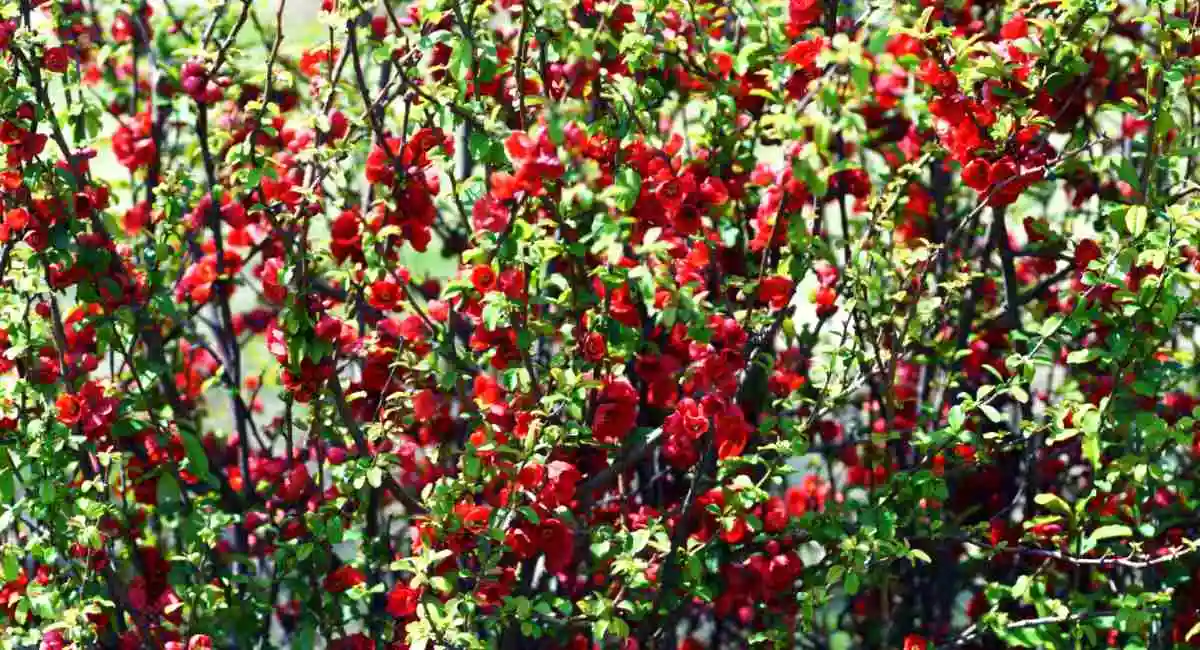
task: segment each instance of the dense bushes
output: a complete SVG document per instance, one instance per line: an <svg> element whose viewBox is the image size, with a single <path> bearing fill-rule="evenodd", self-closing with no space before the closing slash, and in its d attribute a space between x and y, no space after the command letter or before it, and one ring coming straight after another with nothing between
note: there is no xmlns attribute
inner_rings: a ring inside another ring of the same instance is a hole
<svg viewBox="0 0 1200 650"><path fill-rule="evenodd" d="M1194 3L1091 1L866 3L807 0L364 3L326 1L320 10L241 1L212 5L8 0L0 13L0 137L7 163L0 175L0 488L1 630L6 647L687 648L1169 647L1189 644L1198 626L1196 358L1200 261L1196 122L1200 11Z"/></svg>

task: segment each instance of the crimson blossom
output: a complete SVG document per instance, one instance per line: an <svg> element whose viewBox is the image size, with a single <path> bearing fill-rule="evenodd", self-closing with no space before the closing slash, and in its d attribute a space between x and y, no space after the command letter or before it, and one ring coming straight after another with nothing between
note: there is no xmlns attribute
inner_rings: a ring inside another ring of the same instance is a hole
<svg viewBox="0 0 1200 650"><path fill-rule="evenodd" d="M1200 306L1200 4L1175 0L525 0L285 0L196 3L169 0L1 0L0 30L0 645L25 648L597 650L780 648L1174 648L1200 645L1200 408L1196 339Z"/></svg>

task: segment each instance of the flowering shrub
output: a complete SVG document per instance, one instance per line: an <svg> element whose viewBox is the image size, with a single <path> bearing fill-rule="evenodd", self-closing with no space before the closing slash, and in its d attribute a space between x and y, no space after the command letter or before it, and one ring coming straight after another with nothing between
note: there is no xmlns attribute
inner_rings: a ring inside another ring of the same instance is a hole
<svg viewBox="0 0 1200 650"><path fill-rule="evenodd" d="M684 648L1180 647L1200 643L1197 493L1200 441L1195 333L1200 320L1199 7L1182 1L838 2L831 0L709 0L325 2L319 10L241 0L215 4L5 0L0 11L0 202L0 578L0 634L6 648Z"/></svg>

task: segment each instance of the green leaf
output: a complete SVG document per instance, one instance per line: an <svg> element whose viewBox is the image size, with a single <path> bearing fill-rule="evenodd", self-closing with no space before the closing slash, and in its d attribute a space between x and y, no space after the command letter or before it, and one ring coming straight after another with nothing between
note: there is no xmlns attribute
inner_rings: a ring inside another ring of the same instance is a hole
<svg viewBox="0 0 1200 650"><path fill-rule="evenodd" d="M1079 364L1086 363L1095 359L1099 358L1100 354L1099 350L1095 348L1085 348L1085 349L1073 351L1067 356L1067 364Z"/></svg>
<svg viewBox="0 0 1200 650"><path fill-rule="evenodd" d="M1094 432L1085 432L1082 444L1082 451L1084 455L1090 462L1094 470L1100 470L1100 458L1101 454L1099 438L1098 434Z"/></svg>
<svg viewBox="0 0 1200 650"><path fill-rule="evenodd" d="M762 57L764 50L767 49L765 44L752 42L743 46L739 49L736 61L736 69L740 72L747 71L754 67L757 60Z"/></svg>
<svg viewBox="0 0 1200 650"><path fill-rule="evenodd" d="M180 431L180 435L188 463L188 470L194 475L202 481L208 482L211 477L207 454L199 440L189 432Z"/></svg>
<svg viewBox="0 0 1200 650"><path fill-rule="evenodd" d="M500 143L484 133L473 132L468 142L469 149L474 159L482 163L490 163L495 164L504 162L504 150Z"/></svg>
<svg viewBox="0 0 1200 650"><path fill-rule="evenodd" d="M1040 335L1044 338L1048 338L1057 331L1064 321L1063 315L1057 314L1043 322L1040 331Z"/></svg>
<svg viewBox="0 0 1200 650"><path fill-rule="evenodd" d="M640 193L642 180L637 171L627 167L617 173L614 184L605 190L602 195L610 197L617 208L624 211L632 209Z"/></svg>
<svg viewBox="0 0 1200 650"><path fill-rule="evenodd" d="M1046 630L1035 627L1027 627L1010 630L1006 630L1004 634L1006 642L1014 646L1033 648L1038 648L1055 647L1047 637Z"/></svg>
<svg viewBox="0 0 1200 650"><path fill-rule="evenodd" d="M454 78L464 84L466 80L466 73L470 68L472 60L471 43L467 39L463 39L456 42L454 46L447 64L448 71Z"/></svg>
<svg viewBox="0 0 1200 650"><path fill-rule="evenodd" d="M1026 390L1022 387L1018 385L1014 385L1009 388L1011 397L1016 401L1023 404L1029 402L1029 396Z"/></svg>
<svg viewBox="0 0 1200 650"><path fill-rule="evenodd" d="M858 591L860 583L860 578L858 574L852 572L845 575L844 586L845 590L848 595L855 595Z"/></svg>
<svg viewBox="0 0 1200 650"><path fill-rule="evenodd" d="M1140 180L1137 173L1129 159L1123 158L1117 168L1118 178L1124 181L1136 190L1140 191ZM1118 104L1117 107L1122 106Z"/></svg>
<svg viewBox="0 0 1200 650"><path fill-rule="evenodd" d="M306 620L301 626L295 636L297 647L314 647L316 634L316 628L312 623ZM412 648L416 648L415 643Z"/></svg>
<svg viewBox="0 0 1200 650"><path fill-rule="evenodd" d="M540 523L540 518L535 510L528 506L521 506L518 510L528 521L534 524Z"/></svg>
<svg viewBox="0 0 1200 650"><path fill-rule="evenodd" d="M3 569L5 581L10 582L15 580L19 577L20 569L20 565L17 556L13 553L6 552L3 561Z"/></svg>
<svg viewBox="0 0 1200 650"><path fill-rule="evenodd" d="M482 318L486 327L490 330L494 331L501 328L502 324L507 323L507 312L503 303L496 301L490 301L486 303L482 312Z"/></svg>
<svg viewBox="0 0 1200 650"><path fill-rule="evenodd" d="M177 509L181 499L181 493L179 483L173 474L165 473L159 476L157 481L156 490L157 502L160 509L171 513Z"/></svg>
<svg viewBox="0 0 1200 650"><path fill-rule="evenodd" d="M1007 417L997 409L987 404L980 404L979 407L982 412L993 422L999 424L1004 423L1007 419Z"/></svg>
<svg viewBox="0 0 1200 650"><path fill-rule="evenodd" d="M606 540L597 542L591 544L589 549L591 554L594 558L603 558L607 556L611 550L611 543Z"/></svg>
<svg viewBox="0 0 1200 650"><path fill-rule="evenodd" d="M12 470L6 468L0 471L0 498L6 503L12 501L15 495L15 482Z"/></svg>
<svg viewBox="0 0 1200 650"><path fill-rule="evenodd" d="M1049 493L1042 493L1035 496L1034 501L1048 510L1055 513L1070 516L1071 512L1069 506L1062 498L1057 495Z"/></svg>
<svg viewBox="0 0 1200 650"><path fill-rule="evenodd" d="M1125 537L1129 537L1133 534L1133 530L1129 526L1117 524L1102 525L1090 534L1089 541L1096 542L1106 539Z"/></svg>
<svg viewBox="0 0 1200 650"><path fill-rule="evenodd" d="M1010 594L1014 599L1021 600L1029 591L1031 581L1031 577L1028 575L1021 575L1016 580L1010 590Z"/></svg>
<svg viewBox="0 0 1200 650"><path fill-rule="evenodd" d="M965 415L962 405L956 405L950 409L948 417L948 423L952 430L957 431L961 431L965 422Z"/></svg>
<svg viewBox="0 0 1200 650"><path fill-rule="evenodd" d="M1143 205L1135 205L1130 208L1126 214L1125 219L1127 230L1135 238L1139 236L1144 232L1148 216L1148 209Z"/></svg>

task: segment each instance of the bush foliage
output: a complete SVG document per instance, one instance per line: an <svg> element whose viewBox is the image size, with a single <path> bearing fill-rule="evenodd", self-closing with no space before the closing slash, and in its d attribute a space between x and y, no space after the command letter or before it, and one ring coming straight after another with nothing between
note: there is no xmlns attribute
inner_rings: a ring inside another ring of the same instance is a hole
<svg viewBox="0 0 1200 650"><path fill-rule="evenodd" d="M1196 325L1200 324L1199 5L1178 0L932 0L871 3L858 0L379 0L327 0L298 27L285 19L286 2L6 0L0 6L0 218L0 636L5 647L456 649L1183 647L1200 635Z"/></svg>

